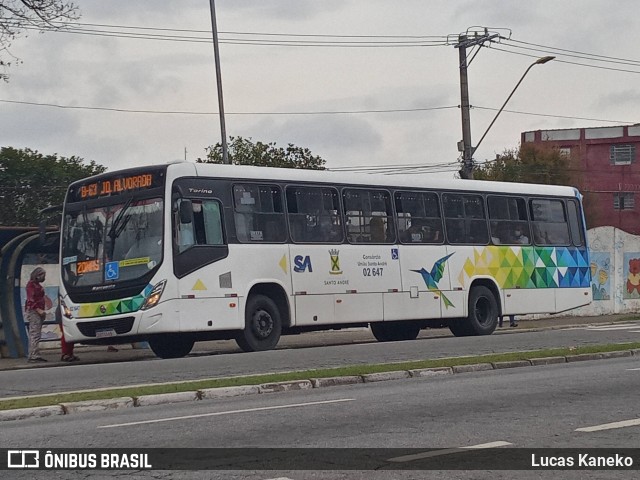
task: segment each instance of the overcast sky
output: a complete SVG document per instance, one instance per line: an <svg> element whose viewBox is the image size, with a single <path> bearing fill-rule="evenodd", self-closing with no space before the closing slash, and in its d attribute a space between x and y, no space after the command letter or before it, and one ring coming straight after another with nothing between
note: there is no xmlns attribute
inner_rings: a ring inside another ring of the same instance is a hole
<svg viewBox="0 0 640 480"><path fill-rule="evenodd" d="M480 50L469 67L472 139L474 146L528 66L540 56L555 55L557 60L533 67L505 109L523 113L503 112L474 156L479 161L490 159L507 148L518 147L521 132L529 130L605 126L640 122L640 55L637 50L640 25L637 0L541 0L537 1L479 0L216 0L227 134L306 147L326 160L328 168L450 164L437 175L452 177L461 133L458 51L454 46L457 36L471 27L485 27L507 38ZM0 83L0 146L36 149L45 154L76 155L112 169L203 157L207 146L220 141L214 60L208 0L76 0L82 15L79 26L87 33L32 32L14 42L10 51L24 63L8 68L9 83ZM187 41L142 39L140 34L193 37ZM8 102L28 102L81 108L64 108ZM181 113L132 113L123 110ZM138 38L121 38L106 31ZM317 46L319 42L334 42L328 46Z"/></svg>

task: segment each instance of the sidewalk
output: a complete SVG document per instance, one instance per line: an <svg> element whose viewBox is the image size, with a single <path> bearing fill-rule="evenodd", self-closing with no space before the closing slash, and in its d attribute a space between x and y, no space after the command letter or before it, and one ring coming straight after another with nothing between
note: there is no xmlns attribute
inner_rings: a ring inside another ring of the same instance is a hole
<svg viewBox="0 0 640 480"><path fill-rule="evenodd" d="M116 351L109 351L107 346L93 346L77 345L74 352L81 360L71 363L60 361L59 342L45 342L42 356L49 361L45 363L28 363L26 359L0 358L0 371L17 369L40 368L69 365L107 363L156 359L156 355L149 349L132 348L131 344L115 345ZM640 314L621 314L592 317L549 317L537 319L517 319L518 327L510 328L507 318L503 328L497 328L494 334L507 334L545 329L554 329L578 327L588 325L640 320ZM376 342L369 329L361 328L335 331L314 332L297 335L283 336L276 349L326 346ZM196 356L242 352L233 340L217 341L197 342L189 356ZM422 330L418 338L430 338L452 335L448 328Z"/></svg>

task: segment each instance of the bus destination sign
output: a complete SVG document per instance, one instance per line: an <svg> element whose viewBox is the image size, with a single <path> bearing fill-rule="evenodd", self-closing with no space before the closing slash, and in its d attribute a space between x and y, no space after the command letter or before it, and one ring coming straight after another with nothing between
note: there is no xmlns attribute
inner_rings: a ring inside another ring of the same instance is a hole
<svg viewBox="0 0 640 480"><path fill-rule="evenodd" d="M73 196L75 201L86 200L106 196L115 195L161 186L160 175L152 173L141 173L122 177L101 179L91 183L87 183L76 188Z"/></svg>

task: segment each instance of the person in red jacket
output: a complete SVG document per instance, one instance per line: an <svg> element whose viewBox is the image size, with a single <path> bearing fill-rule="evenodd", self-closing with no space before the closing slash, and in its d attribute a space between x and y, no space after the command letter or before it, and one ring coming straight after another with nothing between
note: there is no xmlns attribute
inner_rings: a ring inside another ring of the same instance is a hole
<svg viewBox="0 0 640 480"><path fill-rule="evenodd" d="M39 346L41 335L43 322L46 317L45 304L45 292L42 283L45 279L46 273L42 267L36 267L32 272L26 287L26 300L25 305L26 319L29 324L29 347L28 362L34 363L37 362L45 362L48 361L41 356Z"/></svg>
<svg viewBox="0 0 640 480"><path fill-rule="evenodd" d="M70 362L79 361L80 359L74 353L74 344L66 342L64 335L64 332L62 324L62 318L61 307L59 304L56 310L56 321L59 325L61 334L60 342L61 348L61 361Z"/></svg>

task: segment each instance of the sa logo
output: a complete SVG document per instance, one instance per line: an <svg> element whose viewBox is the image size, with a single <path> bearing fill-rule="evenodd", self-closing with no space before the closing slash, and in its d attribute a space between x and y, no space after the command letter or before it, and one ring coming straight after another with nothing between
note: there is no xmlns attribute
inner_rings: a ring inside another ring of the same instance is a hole
<svg viewBox="0 0 640 480"><path fill-rule="evenodd" d="M299 273L307 271L312 272L312 266L310 256L303 256L299 255L294 258L294 271Z"/></svg>

